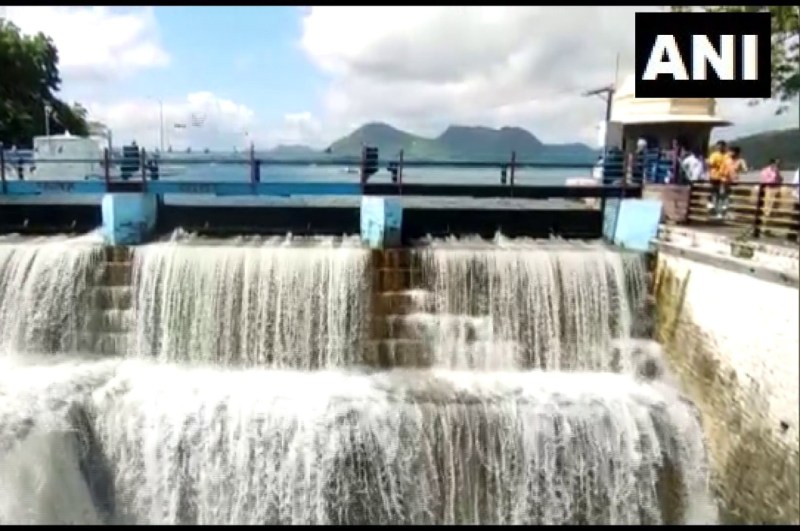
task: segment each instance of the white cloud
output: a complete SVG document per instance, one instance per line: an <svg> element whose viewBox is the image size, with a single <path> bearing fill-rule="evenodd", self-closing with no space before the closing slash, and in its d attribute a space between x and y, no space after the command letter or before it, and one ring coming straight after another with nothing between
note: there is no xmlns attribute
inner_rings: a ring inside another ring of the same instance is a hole
<svg viewBox="0 0 800 531"><path fill-rule="evenodd" d="M91 120L100 120L111 129L117 145L136 140L138 144L151 149L159 146L162 111L163 115L165 149L170 145L177 150L190 146L194 149L213 148L233 149L248 146L251 139L258 145L260 136L253 111L248 107L207 92L190 93L184 101L158 101L154 99L131 100L112 104L90 103L86 105ZM175 124L183 125L185 128L176 128Z"/></svg>
<svg viewBox="0 0 800 531"><path fill-rule="evenodd" d="M614 82L618 53L620 80L632 70L634 55L634 13L661 7L568 7L315 7L304 13L302 46L310 58L333 77L326 99L326 132L330 138L366 121L382 120L422 134L437 134L448 124L518 125L527 128L548 142L581 140L594 143L596 124L605 114L602 100L582 97L581 92ZM719 106L737 125L724 132L731 135L796 124L797 111L777 119L768 105L752 108L740 101L723 101Z"/></svg>
<svg viewBox="0 0 800 531"><path fill-rule="evenodd" d="M271 147L279 144L288 145L295 145L302 144L320 148L325 143L325 139L321 136L323 131L322 125L311 113L307 112L291 113L284 115L282 124L267 135L265 140L267 145Z"/></svg>
<svg viewBox="0 0 800 531"><path fill-rule="evenodd" d="M275 127L267 128L257 120L255 112L247 106L217 96L209 92L190 93L183 101L159 101L153 98L130 100L111 104L93 103L86 104L90 120L100 121L111 129L116 145L134 141L149 149L154 149L160 145L160 123L163 115L165 149L171 145L174 150L182 150L189 146L196 150L246 148L253 142L258 149L270 148L280 144L287 145L307 145L319 148L324 147L326 139L322 137L322 124L309 112L287 113Z"/></svg>
<svg viewBox="0 0 800 531"><path fill-rule="evenodd" d="M245 105L203 91L188 95L185 100L164 101L165 145L222 148L246 145L251 139L259 146L304 143L319 147L369 121L385 121L420 134L437 135L449 124L515 125L525 127L547 142L595 141L595 127L605 111L601 99L581 97L582 91L614 82L616 61L619 52L619 80L633 68L634 12L661 8L586 6L580 7L303 7L302 48L331 79L318 117L308 112L287 113L279 124L259 123L253 111ZM144 69L168 66L170 57L160 44L156 18L152 8L38 7L0 7L0 16L6 16L28 33L42 31L51 36L58 47L65 90L86 104L94 118L109 123L120 142L136 138L142 145L158 145L159 104L152 100L114 101L116 83L93 83L99 80L119 81ZM781 117L774 117L774 105L747 106L745 101L720 101L720 108L737 126L720 130L717 135L730 138L767 129L797 125L797 106ZM261 56L248 53L230 57L239 70L253 64ZM202 127L191 127L191 114L207 115ZM175 130L172 125L176 121L187 122L187 130Z"/></svg>
<svg viewBox="0 0 800 531"><path fill-rule="evenodd" d="M71 83L118 78L134 74L142 69L167 66L169 62L169 56L162 48L159 42L153 8L132 8L121 10L117 8L49 6L21 7L4 7L4 16L13 22L26 34L34 34L41 31L52 38L58 50L60 70L65 81Z"/></svg>

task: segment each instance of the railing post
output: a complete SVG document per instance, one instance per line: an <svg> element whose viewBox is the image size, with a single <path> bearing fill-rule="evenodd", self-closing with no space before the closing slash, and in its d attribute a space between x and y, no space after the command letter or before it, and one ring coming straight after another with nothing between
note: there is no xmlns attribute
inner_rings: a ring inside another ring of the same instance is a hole
<svg viewBox="0 0 800 531"><path fill-rule="evenodd" d="M142 147L140 150L140 154L139 161L142 180L143 184L147 180L146 175L147 168L146 167L146 153L145 148Z"/></svg>
<svg viewBox="0 0 800 531"><path fill-rule="evenodd" d="M696 185L695 181L689 181L688 201L686 221L685 222L686 226L691 225L692 205L693 198L695 191Z"/></svg>
<svg viewBox="0 0 800 531"><path fill-rule="evenodd" d="M359 176L361 191L362 197L365 193L366 177L366 146L362 146L361 155Z"/></svg>
<svg viewBox="0 0 800 531"><path fill-rule="evenodd" d="M402 196L403 174L404 154L404 150L401 149L399 153L398 168L397 167L398 181L398 194Z"/></svg>
<svg viewBox="0 0 800 531"><path fill-rule="evenodd" d="M6 186L5 163L4 147L0 142L0 180L2 183L2 194L6 194L7 189Z"/></svg>
<svg viewBox="0 0 800 531"><path fill-rule="evenodd" d="M110 153L109 148L105 147L103 152L103 156L104 178L106 186L106 190L108 190L108 186L110 181L110 165L111 167L110 158Z"/></svg>
<svg viewBox="0 0 800 531"><path fill-rule="evenodd" d="M761 234L761 229L764 221L761 218L764 206L765 192L767 185L759 182L758 187L757 196L753 221L753 238L759 238Z"/></svg>
<svg viewBox="0 0 800 531"><path fill-rule="evenodd" d="M510 171L510 182L511 194L513 197L513 193L515 182L515 176L516 156L516 152L512 150L511 154Z"/></svg>
<svg viewBox="0 0 800 531"><path fill-rule="evenodd" d="M257 179L257 170L256 168L257 162L255 158L255 152L254 145L255 144L251 143L249 151L250 178L251 185L255 186Z"/></svg>

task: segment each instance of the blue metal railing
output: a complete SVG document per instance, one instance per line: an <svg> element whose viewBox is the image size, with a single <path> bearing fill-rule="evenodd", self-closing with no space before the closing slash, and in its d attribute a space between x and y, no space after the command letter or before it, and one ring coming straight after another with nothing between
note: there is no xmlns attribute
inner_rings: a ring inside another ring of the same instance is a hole
<svg viewBox="0 0 800 531"><path fill-rule="evenodd" d="M610 150L602 161L603 171L603 182L607 185L618 184L623 182L632 185L640 185L644 183L659 184L671 183L676 184L688 184L683 178L679 162L674 157L672 152L655 149L649 149L626 156L619 150Z"/></svg>
<svg viewBox="0 0 800 531"><path fill-rule="evenodd" d="M34 163L41 167L51 164L85 164L97 167L92 179L84 180L78 178L30 179L17 175L16 167L17 161L10 161L0 152L0 193L11 195L74 194L101 194L106 192L147 191L157 194L201 194L222 196L251 195L279 196L308 195L420 195L486 197L556 198L620 197L619 179L605 179L596 186L582 187L552 186L520 186L515 180L515 171L522 168L580 168L588 171L593 165L583 162L518 162L512 151L509 162L403 160L401 151L398 160L390 161L389 168L394 168L392 183L370 183L364 176L362 162L352 158L323 158L296 160L258 159L252 151L248 157L211 158L206 156L186 157L148 157L144 150L138 151L138 157L112 158L107 149L102 160L41 160ZM500 185L484 184L403 184L402 167L498 168ZM261 167L270 165L291 166L325 165L330 166L360 166L362 174L361 182L316 182L289 180L261 182ZM232 180L162 179L154 160L163 165L205 165L210 163L250 167L250 180L236 181ZM624 165L620 165L613 175L624 175ZM609 157L607 172L614 165ZM380 166L386 166L385 160Z"/></svg>

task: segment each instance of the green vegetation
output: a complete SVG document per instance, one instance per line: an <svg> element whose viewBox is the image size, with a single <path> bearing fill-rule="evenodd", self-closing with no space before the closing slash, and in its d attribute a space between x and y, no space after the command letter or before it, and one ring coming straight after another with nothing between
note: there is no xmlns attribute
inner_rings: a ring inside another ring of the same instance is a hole
<svg viewBox="0 0 800 531"><path fill-rule="evenodd" d="M79 104L68 105L55 96L59 89L61 80L58 68L58 53L50 38L40 33L32 37L23 35L17 27L0 17L0 142L7 147L15 145L21 148L30 148L34 136L45 134L45 106L49 105L52 110L50 121L50 133L57 134L67 131L76 135L88 135L85 109Z"/></svg>
<svg viewBox="0 0 800 531"><path fill-rule="evenodd" d="M800 128L788 129L764 132L739 138L729 142L742 148L743 155L753 169L758 169L766 165L770 158L781 158L783 171L790 170L794 171L800 164Z"/></svg>
<svg viewBox="0 0 800 531"><path fill-rule="evenodd" d="M333 143L327 150L334 157L359 157L363 145L368 144L379 148L382 158L395 156L402 149L406 160L454 161L459 160L496 162L510 160L511 152L515 150L518 161L563 161L594 162L598 153L582 143L551 145L544 144L529 132L521 128L505 127L498 129L478 127L451 126L436 138L426 138L405 132L383 123L371 123L361 127L349 135Z"/></svg>
<svg viewBox="0 0 800 531"><path fill-rule="evenodd" d="M697 9L713 12L757 12L768 11L772 16L772 81L773 85L772 96L783 103L778 109L779 113L787 109L786 103L800 96L800 6L795 2L791 2L795 5L772 6L671 6L671 10L679 12Z"/></svg>

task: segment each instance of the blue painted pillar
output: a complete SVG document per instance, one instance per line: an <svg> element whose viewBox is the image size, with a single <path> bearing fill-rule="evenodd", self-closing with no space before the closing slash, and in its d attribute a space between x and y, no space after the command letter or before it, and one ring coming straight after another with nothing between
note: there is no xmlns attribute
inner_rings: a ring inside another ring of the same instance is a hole
<svg viewBox="0 0 800 531"><path fill-rule="evenodd" d="M400 247L402 243L402 205L399 199L395 198L368 196L362 196L360 214L361 236L362 242L366 243L370 248L377 249Z"/></svg>
<svg viewBox="0 0 800 531"><path fill-rule="evenodd" d="M108 193L103 196L102 204L103 236L108 245L135 245L145 242L155 229L158 207L157 195L145 193Z"/></svg>

